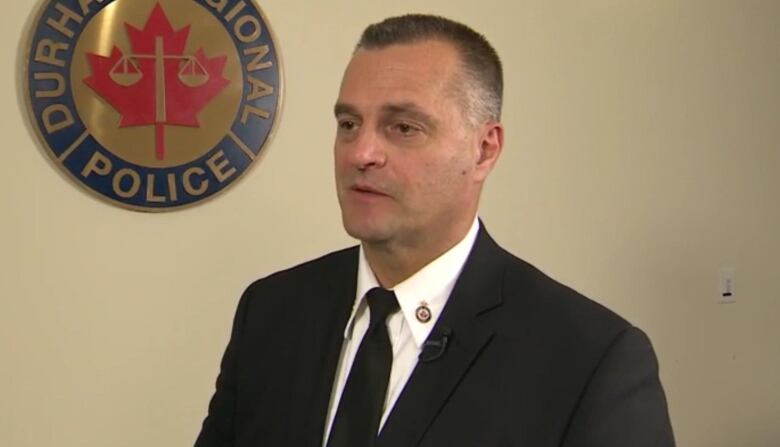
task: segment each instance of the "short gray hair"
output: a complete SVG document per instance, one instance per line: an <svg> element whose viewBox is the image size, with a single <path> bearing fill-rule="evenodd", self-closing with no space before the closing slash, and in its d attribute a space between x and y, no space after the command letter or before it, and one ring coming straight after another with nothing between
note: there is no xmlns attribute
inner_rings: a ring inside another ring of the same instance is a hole
<svg viewBox="0 0 780 447"><path fill-rule="evenodd" d="M466 117L474 124L480 121L492 120L499 121L501 116L503 85L502 65L498 54L485 37L464 24L440 16L417 14L409 14L401 16L392 17L368 26L364 31L357 45L356 51L360 49L379 49L395 44L413 43L429 39L440 40L450 43L457 49L461 61L462 73L466 79L466 88L457 87L462 98Z"/></svg>

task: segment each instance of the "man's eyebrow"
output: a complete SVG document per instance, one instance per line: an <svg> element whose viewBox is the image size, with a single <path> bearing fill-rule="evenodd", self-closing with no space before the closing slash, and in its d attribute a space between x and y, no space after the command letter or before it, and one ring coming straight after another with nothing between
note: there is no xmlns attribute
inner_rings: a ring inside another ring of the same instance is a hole
<svg viewBox="0 0 780 447"><path fill-rule="evenodd" d="M381 107L381 112L386 115L406 115L423 122L432 127L436 127L438 121L431 115L414 103L410 102L405 102L401 103L390 103L386 104ZM356 106L346 103L337 103L334 107L334 115L338 116L343 114L357 116L361 115Z"/></svg>
<svg viewBox="0 0 780 447"><path fill-rule="evenodd" d="M381 109L383 113L394 115L407 115L415 119L422 121L427 124L434 126L437 124L437 120L431 115L414 103L410 102L406 102L402 103L392 103L383 105Z"/></svg>
<svg viewBox="0 0 780 447"><path fill-rule="evenodd" d="M337 103L334 107L334 116L338 116L342 114L359 115L357 108L349 104L343 103Z"/></svg>

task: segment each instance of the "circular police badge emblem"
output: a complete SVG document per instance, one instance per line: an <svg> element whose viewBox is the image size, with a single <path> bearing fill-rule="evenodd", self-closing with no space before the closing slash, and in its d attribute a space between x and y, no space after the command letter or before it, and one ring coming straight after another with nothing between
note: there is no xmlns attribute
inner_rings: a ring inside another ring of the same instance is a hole
<svg viewBox="0 0 780 447"><path fill-rule="evenodd" d="M29 109L33 125L55 163L88 190L115 204L136 210L161 211L192 205L217 194L237 180L251 166L270 137L278 119L282 96L282 69L276 41L265 17L253 0L45 0L31 31L26 77Z"/></svg>

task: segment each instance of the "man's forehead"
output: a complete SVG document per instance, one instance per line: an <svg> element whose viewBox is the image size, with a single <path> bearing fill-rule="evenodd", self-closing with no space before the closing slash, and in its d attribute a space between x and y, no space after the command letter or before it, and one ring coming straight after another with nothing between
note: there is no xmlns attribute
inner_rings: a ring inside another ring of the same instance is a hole
<svg viewBox="0 0 780 447"><path fill-rule="evenodd" d="M384 74L389 76L407 73L417 75L427 75L431 77L446 77L458 66L459 58L456 49L452 44L439 40L428 39L409 43L400 43L374 48L361 48L354 53L345 72L345 77L356 71L360 75L367 75L380 76Z"/></svg>
<svg viewBox="0 0 780 447"><path fill-rule="evenodd" d="M436 96L443 96L452 83L457 61L457 55L451 45L437 41L422 41L408 44L395 44L380 48L359 49L353 56L344 74L339 95L339 102L357 105L364 102L401 105L427 103Z"/></svg>

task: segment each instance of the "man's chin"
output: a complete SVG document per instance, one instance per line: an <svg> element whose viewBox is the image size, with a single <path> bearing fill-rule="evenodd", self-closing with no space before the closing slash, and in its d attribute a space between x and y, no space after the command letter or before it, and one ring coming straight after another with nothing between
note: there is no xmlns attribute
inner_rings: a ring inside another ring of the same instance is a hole
<svg viewBox="0 0 780 447"><path fill-rule="evenodd" d="M343 225L346 232L352 237L366 243L375 244L379 244L390 239L390 231L384 226L374 223L365 221L355 222L347 219L343 219Z"/></svg>

